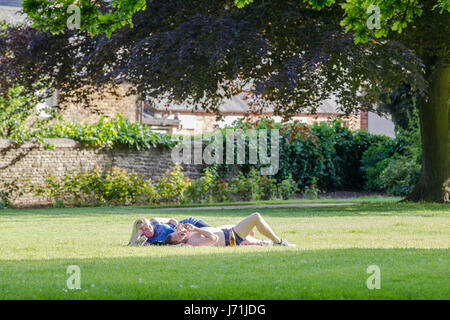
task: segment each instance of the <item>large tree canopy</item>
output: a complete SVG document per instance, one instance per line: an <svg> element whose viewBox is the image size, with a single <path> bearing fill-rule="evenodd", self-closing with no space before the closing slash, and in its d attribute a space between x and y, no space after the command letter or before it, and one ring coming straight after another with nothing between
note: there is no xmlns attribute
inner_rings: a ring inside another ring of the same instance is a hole
<svg viewBox="0 0 450 320"><path fill-rule="evenodd" d="M109 35L115 30L127 25L132 26L132 18L134 13L145 9L146 0L43 0L23 0L23 5L24 11L33 21L33 25L38 28L55 34L62 33L68 28L68 22L74 26L79 23L76 27L93 35L104 33Z"/></svg>
<svg viewBox="0 0 450 320"><path fill-rule="evenodd" d="M308 108L313 111L323 99L336 96L344 111L350 112L359 107L362 97L368 102L374 101L380 92L392 90L405 81L418 88L422 86L421 69L417 59L410 50L395 42L372 42L357 46L339 24L344 12L340 8L324 9L321 13L300 1L262 1L243 9L237 9L228 1L173 1L154 0L147 3L147 10L137 12L133 19L133 28L127 26L116 31L109 37L103 34L89 38L87 31L68 31L54 35L47 32L36 32L34 28L20 26L8 30L0 43L9 54L3 57L2 73L15 82L26 83L28 88L39 79L60 91L60 98L86 99L94 87L101 88L122 82L132 83L133 92L145 97L166 98L169 102L186 101L212 111L217 111L217 105L224 99L244 90L251 94L255 108L269 103L284 117Z"/></svg>
<svg viewBox="0 0 450 320"><path fill-rule="evenodd" d="M370 109L381 93L392 92L405 83L421 95L420 111L424 149L423 179L417 198L442 201L447 195L441 188L449 176L448 153L449 130L448 95L449 11L448 0L379 0L375 1L351 0L336 6L334 0L272 0L242 1L250 4L239 9L231 1L219 0L157 0L147 1L145 9L137 6L127 13L132 14L132 24L124 17L124 26L92 19L81 16L81 30L63 30L67 12L47 5L48 1L25 0L25 11L33 18L36 26L52 31L40 31L26 26L10 27L0 33L0 89L4 92L13 83L19 83L30 89L39 81L48 87L59 89L61 99L87 100L94 87L100 90L125 82L131 84L131 93L137 93L142 97L165 98L169 103L183 101L218 113L217 106L223 99L242 91L247 91L255 108L267 105L275 108L275 112L287 117L299 111L314 110L324 98L336 97L345 113L362 108ZM368 30L365 22L369 17L365 10L372 3L379 5L381 10L380 29ZM98 7L100 14L119 12L117 7L107 7L103 5ZM94 11L97 1L80 1L81 7L90 2ZM116 0L115 4L139 2ZM389 33L390 28L402 32ZM70 3L62 0L54 3Z"/></svg>

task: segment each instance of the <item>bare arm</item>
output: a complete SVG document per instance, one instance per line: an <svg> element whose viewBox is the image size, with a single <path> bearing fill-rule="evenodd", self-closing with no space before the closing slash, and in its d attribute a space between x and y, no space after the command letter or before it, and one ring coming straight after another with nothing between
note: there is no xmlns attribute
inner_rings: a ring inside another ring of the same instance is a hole
<svg viewBox="0 0 450 320"><path fill-rule="evenodd" d="M213 233L203 228L198 228L190 224L186 225L186 226L190 232L193 232L197 234L193 236L188 240L188 242L186 243L196 246L212 246L216 245L219 239L219 237Z"/></svg>
<svg viewBox="0 0 450 320"><path fill-rule="evenodd" d="M187 240L186 244L194 246L215 246L217 245L217 241L210 238L206 237L199 233L196 233L196 234Z"/></svg>

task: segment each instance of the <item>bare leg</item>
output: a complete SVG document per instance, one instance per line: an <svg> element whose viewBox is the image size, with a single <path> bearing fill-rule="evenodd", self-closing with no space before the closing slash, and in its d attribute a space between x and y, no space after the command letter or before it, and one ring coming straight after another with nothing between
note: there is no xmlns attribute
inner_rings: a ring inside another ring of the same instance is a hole
<svg viewBox="0 0 450 320"><path fill-rule="evenodd" d="M246 238L255 226L259 232L271 240L275 243L280 243L281 239L275 234L271 228L259 213L253 213L235 226L234 229L238 235L242 238Z"/></svg>
<svg viewBox="0 0 450 320"><path fill-rule="evenodd" d="M240 245L243 246L264 246L269 244L270 242L271 241L265 240L260 240L255 238L251 236L247 236L244 240Z"/></svg>

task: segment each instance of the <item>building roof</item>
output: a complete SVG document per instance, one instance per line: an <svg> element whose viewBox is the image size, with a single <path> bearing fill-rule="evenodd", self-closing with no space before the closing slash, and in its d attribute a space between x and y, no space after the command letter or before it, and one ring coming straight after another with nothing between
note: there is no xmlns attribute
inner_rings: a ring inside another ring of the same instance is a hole
<svg viewBox="0 0 450 320"><path fill-rule="evenodd" d="M6 6L17 7L21 7L22 3L22 0L0 0L0 6Z"/></svg>
<svg viewBox="0 0 450 320"><path fill-rule="evenodd" d="M245 98L245 94L240 94L224 101L219 107L220 112L224 114L230 114L241 115L250 113L252 109L248 103ZM206 112L202 109L196 109L194 112L191 105L185 104L177 104L169 103L163 100L156 101L154 100L153 108L159 111L169 111L173 113L201 113ZM321 114L343 114L343 112L339 110L338 105L333 99L328 99L323 101L317 108L316 113ZM273 111L272 107L260 111L271 114ZM309 113L306 109L301 113Z"/></svg>

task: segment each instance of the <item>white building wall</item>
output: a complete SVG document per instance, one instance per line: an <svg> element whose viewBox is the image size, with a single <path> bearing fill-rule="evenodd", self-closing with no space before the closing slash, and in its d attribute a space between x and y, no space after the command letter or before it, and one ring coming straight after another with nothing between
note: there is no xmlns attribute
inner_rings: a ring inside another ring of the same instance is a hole
<svg viewBox="0 0 450 320"><path fill-rule="evenodd" d="M391 137L395 137L394 124L391 119L391 116L380 116L372 112L368 112L368 132L375 134L385 135Z"/></svg>

